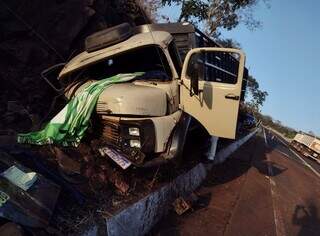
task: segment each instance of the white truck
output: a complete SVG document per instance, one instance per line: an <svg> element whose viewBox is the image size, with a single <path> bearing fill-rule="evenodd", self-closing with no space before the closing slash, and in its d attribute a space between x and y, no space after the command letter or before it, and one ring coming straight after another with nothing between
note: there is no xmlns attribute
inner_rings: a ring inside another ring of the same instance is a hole
<svg viewBox="0 0 320 236"><path fill-rule="evenodd" d="M220 47L189 23L154 24L132 27L125 23L118 26L95 33L86 39L85 50L70 60L64 67L60 73L59 80L65 87L65 95L70 98L90 83L119 73L146 72L143 76L129 83L114 84L103 91L98 100L96 108L96 112L102 123L102 134L105 146L109 152L138 166L146 166L165 161L181 156L187 133L190 127L190 121L194 120L204 128L212 136L234 139L236 131L239 103L243 94L243 79L245 71L245 56L243 52L237 49Z"/></svg>
<svg viewBox="0 0 320 236"><path fill-rule="evenodd" d="M314 158L319 158L320 154L320 139L319 139L314 136L304 133L301 132L297 134L296 135L292 141L291 144L294 148L302 154L307 157L310 156Z"/></svg>

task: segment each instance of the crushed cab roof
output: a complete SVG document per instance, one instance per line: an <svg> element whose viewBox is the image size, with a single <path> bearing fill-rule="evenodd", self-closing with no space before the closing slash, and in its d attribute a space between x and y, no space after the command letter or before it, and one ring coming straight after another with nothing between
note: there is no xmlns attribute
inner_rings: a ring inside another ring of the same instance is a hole
<svg viewBox="0 0 320 236"><path fill-rule="evenodd" d="M85 51L79 54L69 61L62 70L59 75L59 79L65 75L94 63L116 54L122 52L135 48L141 47L142 46L156 44L163 48L172 40L172 36L168 32L162 31L152 31L154 32L139 33L122 42L109 47L104 48L93 52L89 52Z"/></svg>

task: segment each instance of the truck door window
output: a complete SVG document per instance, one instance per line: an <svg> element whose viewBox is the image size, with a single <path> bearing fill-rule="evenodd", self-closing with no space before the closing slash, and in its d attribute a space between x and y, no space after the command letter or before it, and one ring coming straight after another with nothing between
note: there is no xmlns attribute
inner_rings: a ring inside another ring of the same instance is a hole
<svg viewBox="0 0 320 236"><path fill-rule="evenodd" d="M205 72L204 75L204 79L208 81L225 83L232 84L236 84L237 82L237 78L239 65L239 61L235 58L235 56L230 53L222 52L217 52L213 53L206 53L205 55L204 64L204 68Z"/></svg>
<svg viewBox="0 0 320 236"><path fill-rule="evenodd" d="M182 63L180 58L179 53L177 50L177 48L174 41L172 41L169 45L168 47L169 53L175 68L177 73L178 73L179 77L180 76L182 68Z"/></svg>
<svg viewBox="0 0 320 236"><path fill-rule="evenodd" d="M204 68L205 70L204 63L204 54L200 53L198 53L192 55L189 61L189 64L187 68L187 72L186 74L188 75L187 79L197 76L195 77L198 77L200 81L205 79L204 74Z"/></svg>

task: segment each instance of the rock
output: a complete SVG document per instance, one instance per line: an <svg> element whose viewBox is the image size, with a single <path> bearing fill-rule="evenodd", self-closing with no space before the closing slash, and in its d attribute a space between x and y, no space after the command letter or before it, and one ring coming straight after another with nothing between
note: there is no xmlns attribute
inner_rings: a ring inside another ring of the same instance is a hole
<svg viewBox="0 0 320 236"><path fill-rule="evenodd" d="M179 215L182 215L183 214L191 208L190 204L181 197L177 198L173 203L174 208L175 212Z"/></svg>
<svg viewBox="0 0 320 236"><path fill-rule="evenodd" d="M24 236L25 234L21 226L18 225L11 222L5 224L0 227L0 236Z"/></svg>
<svg viewBox="0 0 320 236"><path fill-rule="evenodd" d="M16 139L17 141L17 139L16 135L12 134L13 135L2 135L0 132L0 144L3 145L13 145L17 143Z"/></svg>
<svg viewBox="0 0 320 236"><path fill-rule="evenodd" d="M116 188L119 192L121 194L125 194L127 193L129 189L129 185L125 180L123 176L118 172L114 172L110 175L109 176L109 180Z"/></svg>
<svg viewBox="0 0 320 236"><path fill-rule="evenodd" d="M64 171L71 173L79 174L81 173L80 170L81 166L79 162L74 160L63 151L59 148L54 146L53 148L52 146L52 150L55 156L60 167Z"/></svg>

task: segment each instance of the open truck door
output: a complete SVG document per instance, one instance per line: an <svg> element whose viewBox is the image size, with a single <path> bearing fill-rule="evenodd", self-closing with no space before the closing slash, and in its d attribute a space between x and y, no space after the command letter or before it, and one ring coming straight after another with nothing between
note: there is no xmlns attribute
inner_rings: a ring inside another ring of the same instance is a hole
<svg viewBox="0 0 320 236"><path fill-rule="evenodd" d="M183 111L189 114L199 121L206 129L210 135L227 138L234 139L236 131L239 106L240 101L245 59L245 55L241 50L228 48L197 48L189 51L184 61L181 77L180 96L180 105Z"/></svg>

